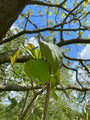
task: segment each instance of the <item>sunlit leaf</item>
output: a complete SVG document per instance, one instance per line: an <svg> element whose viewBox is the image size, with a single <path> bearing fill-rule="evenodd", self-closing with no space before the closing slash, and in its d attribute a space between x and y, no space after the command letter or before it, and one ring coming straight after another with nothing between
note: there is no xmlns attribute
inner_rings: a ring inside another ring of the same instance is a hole
<svg viewBox="0 0 90 120"><path fill-rule="evenodd" d="M43 16L42 12L40 11L39 10L39 15Z"/></svg>
<svg viewBox="0 0 90 120"><path fill-rule="evenodd" d="M55 74L56 79L59 81L60 79L60 69L58 69Z"/></svg>
<svg viewBox="0 0 90 120"><path fill-rule="evenodd" d="M49 11L48 10L47 15L51 16L51 11Z"/></svg>
<svg viewBox="0 0 90 120"><path fill-rule="evenodd" d="M27 47L30 51L34 49L35 49L35 47L32 43L28 43L27 46Z"/></svg>
<svg viewBox="0 0 90 120"><path fill-rule="evenodd" d="M88 7L88 1L84 1L83 7L84 5L84 7Z"/></svg>
<svg viewBox="0 0 90 120"><path fill-rule="evenodd" d="M11 65L13 66L15 62L17 57L18 57L19 53L19 48L12 57L11 55L11 59L10 57L11 61Z"/></svg>
<svg viewBox="0 0 90 120"><path fill-rule="evenodd" d="M40 49L36 49L32 51L32 54L35 59L41 59L42 57L41 58L41 53Z"/></svg>
<svg viewBox="0 0 90 120"><path fill-rule="evenodd" d="M77 23L79 22L77 20L73 20L73 24L72 22L73 26L76 22Z"/></svg>
<svg viewBox="0 0 90 120"><path fill-rule="evenodd" d="M50 65L50 66L54 73L55 72L56 72L59 66L59 65L63 58L62 55L61 51L58 46L55 45L51 43L43 42L45 41L40 41L40 47L42 55L45 57Z"/></svg>
<svg viewBox="0 0 90 120"><path fill-rule="evenodd" d="M48 21L47 19L48 24L50 25L54 25L54 24L53 20L49 19Z"/></svg>
<svg viewBox="0 0 90 120"><path fill-rule="evenodd" d="M56 10L54 10L54 14L58 14L58 11Z"/></svg>
<svg viewBox="0 0 90 120"><path fill-rule="evenodd" d="M30 15L32 15L34 13L30 8Z"/></svg>
<svg viewBox="0 0 90 120"><path fill-rule="evenodd" d="M35 83L40 84L44 84L49 82L50 80L50 67L46 60L41 60L43 59L34 60L32 59L28 61L25 66L25 71L30 78L32 78Z"/></svg>
<svg viewBox="0 0 90 120"><path fill-rule="evenodd" d="M59 99L58 98L57 94L53 91L52 90L51 94L53 98L55 101Z"/></svg>
<svg viewBox="0 0 90 120"><path fill-rule="evenodd" d="M63 12L61 12L61 16L62 18L65 17L65 13Z"/></svg>
<svg viewBox="0 0 90 120"><path fill-rule="evenodd" d="M79 31L77 34L77 36L79 36L83 37L83 31Z"/></svg>
<svg viewBox="0 0 90 120"><path fill-rule="evenodd" d="M56 2L54 3L59 4L59 1L57 0L54 1Z"/></svg>

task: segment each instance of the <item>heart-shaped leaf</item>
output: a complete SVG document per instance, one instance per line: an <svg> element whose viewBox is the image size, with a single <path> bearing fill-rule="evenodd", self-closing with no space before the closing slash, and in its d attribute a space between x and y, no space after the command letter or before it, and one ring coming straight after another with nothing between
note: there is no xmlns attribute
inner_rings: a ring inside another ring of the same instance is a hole
<svg viewBox="0 0 90 120"><path fill-rule="evenodd" d="M33 81L37 84L44 84L49 82L50 80L50 67L47 61L46 60L38 59L34 60L32 59L28 61L25 66L25 71L29 77L33 79Z"/></svg>

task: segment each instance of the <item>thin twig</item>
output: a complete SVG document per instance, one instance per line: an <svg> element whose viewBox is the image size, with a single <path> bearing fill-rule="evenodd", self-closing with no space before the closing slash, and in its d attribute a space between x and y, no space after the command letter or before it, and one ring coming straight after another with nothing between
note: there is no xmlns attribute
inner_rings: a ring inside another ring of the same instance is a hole
<svg viewBox="0 0 90 120"><path fill-rule="evenodd" d="M86 67L82 61L80 61L81 64L88 73L90 73L89 69Z"/></svg>
<svg viewBox="0 0 90 120"><path fill-rule="evenodd" d="M86 92L85 90L84 95L82 99L79 103L82 103L86 96Z"/></svg>
<svg viewBox="0 0 90 120"><path fill-rule="evenodd" d="M24 103L21 111L21 115L20 116L22 116L22 114L23 114L26 103L29 93L29 91L27 91Z"/></svg>
<svg viewBox="0 0 90 120"><path fill-rule="evenodd" d="M43 94L41 93L45 90L43 88L41 91L34 95L33 99L32 99L26 109L23 114L20 118L19 120L23 120L26 115L28 111L29 110L30 110L32 106L38 98L40 94Z"/></svg>
<svg viewBox="0 0 90 120"><path fill-rule="evenodd" d="M83 86L78 79L78 71L76 69L72 68L69 67L64 64L63 63L63 67L67 68L68 69L72 70L76 72L76 80L81 87L83 88Z"/></svg>
<svg viewBox="0 0 90 120"><path fill-rule="evenodd" d="M20 117L16 108L14 108L16 112L18 117Z"/></svg>
<svg viewBox="0 0 90 120"><path fill-rule="evenodd" d="M60 86L62 87L63 91L66 95L67 98L69 98L69 97L66 91L60 82Z"/></svg>
<svg viewBox="0 0 90 120"><path fill-rule="evenodd" d="M33 108L30 115L30 119L28 120L32 120L32 117L34 110Z"/></svg>
<svg viewBox="0 0 90 120"><path fill-rule="evenodd" d="M74 61L90 61L90 59L86 59L74 58L68 56L62 52L63 56L67 59Z"/></svg>

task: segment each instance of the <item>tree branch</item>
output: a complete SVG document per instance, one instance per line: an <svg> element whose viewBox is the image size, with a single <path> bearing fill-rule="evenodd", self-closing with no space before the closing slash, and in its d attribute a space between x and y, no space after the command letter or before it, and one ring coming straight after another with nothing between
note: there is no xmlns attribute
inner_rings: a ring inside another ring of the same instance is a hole
<svg viewBox="0 0 90 120"><path fill-rule="evenodd" d="M81 87L83 88L83 86L78 79L78 70L77 70L73 68L71 68L67 66L64 64L63 63L63 67L65 67L67 69L72 70L76 72L76 80Z"/></svg>
<svg viewBox="0 0 90 120"><path fill-rule="evenodd" d="M39 86L33 86L33 87L32 89L32 85L28 85L18 84L7 84L3 85L0 85L0 91L26 91L36 89L40 89L43 87ZM64 87L65 91L66 90L70 89L84 92L85 91L90 91L90 87L85 87L83 88L75 85L63 86L63 89L60 85L59 85L54 89L58 90L62 90L62 92Z"/></svg>
<svg viewBox="0 0 90 120"><path fill-rule="evenodd" d="M60 8L66 11L66 12L70 12L70 11L62 6L64 2L63 2L59 4L57 4L46 2L34 0L32 1L28 1L28 4L33 4L45 6L51 7L55 7ZM73 14L73 13L72 12L72 14Z"/></svg>
<svg viewBox="0 0 90 120"><path fill-rule="evenodd" d="M68 56L62 52L63 56L67 59L74 61L90 61L90 59L86 59L74 58Z"/></svg>
<svg viewBox="0 0 90 120"><path fill-rule="evenodd" d="M0 64L5 64L3 63L11 62L10 58L14 53L16 50L11 50L10 52L0 53ZM26 55L24 56L20 56L16 59L16 63L22 63L27 61L32 58L30 55Z"/></svg>
<svg viewBox="0 0 90 120"><path fill-rule="evenodd" d="M86 39L79 38L75 38L77 39L70 39L62 42L62 41L56 44L60 47L66 45L74 44L83 43L87 44L90 43L90 37L89 39L85 38Z"/></svg>
<svg viewBox="0 0 90 120"><path fill-rule="evenodd" d="M50 27L42 28L35 30L24 30L16 34L11 36L12 37L7 38L0 42L0 44L6 43L12 40L13 39L14 39L21 36L22 35L26 34L30 34L42 32L47 31L62 31L60 32L65 31L71 31L76 32L74 31L84 30L82 31L87 30L89 30L90 28L88 27L84 28L70 29L55 29L55 27L61 26L63 23L59 24L58 24L54 26ZM67 21L66 23L68 23ZM59 44L60 44L60 43L59 42Z"/></svg>

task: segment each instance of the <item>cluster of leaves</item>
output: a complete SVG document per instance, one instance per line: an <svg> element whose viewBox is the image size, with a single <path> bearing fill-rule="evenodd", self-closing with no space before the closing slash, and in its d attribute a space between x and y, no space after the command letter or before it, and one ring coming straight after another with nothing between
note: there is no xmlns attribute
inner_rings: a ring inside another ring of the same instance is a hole
<svg viewBox="0 0 90 120"><path fill-rule="evenodd" d="M55 45L51 43L43 42L45 41L40 41L40 49L38 49L36 50L34 46L32 44L28 44L28 47L34 59L29 60L26 64L25 69L25 71L32 80L33 78L33 81L37 84L44 84L49 82L51 77L51 73L53 77L54 76L58 75L57 76L58 80L59 78L59 74L60 76L59 71L60 73L59 69L59 65L63 58L60 50L59 47L58 47ZM42 53L42 57L41 55Z"/></svg>

